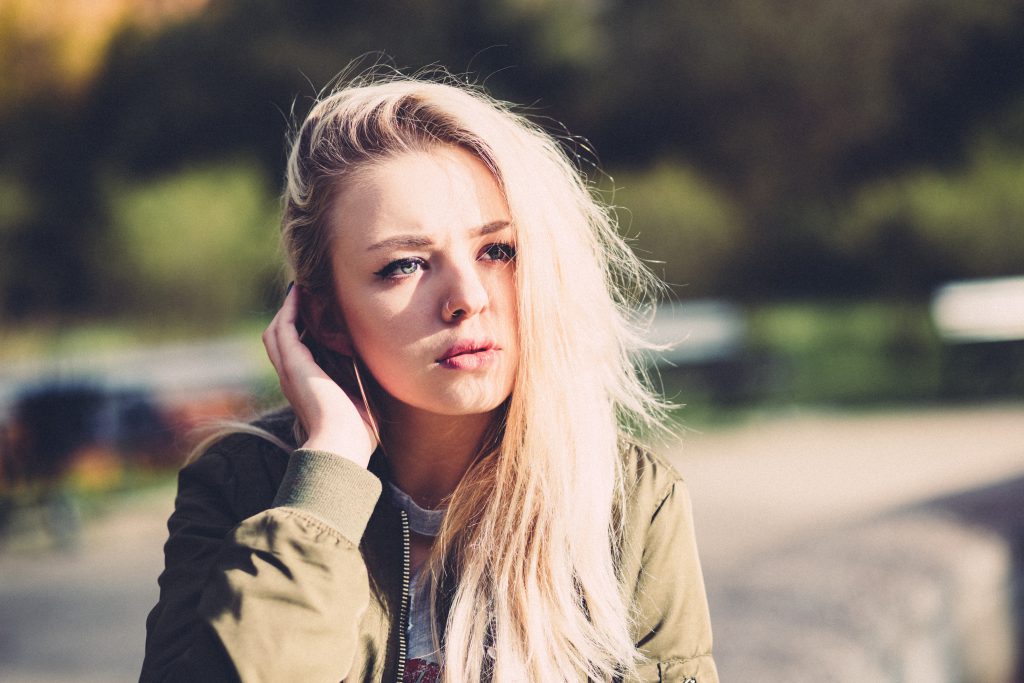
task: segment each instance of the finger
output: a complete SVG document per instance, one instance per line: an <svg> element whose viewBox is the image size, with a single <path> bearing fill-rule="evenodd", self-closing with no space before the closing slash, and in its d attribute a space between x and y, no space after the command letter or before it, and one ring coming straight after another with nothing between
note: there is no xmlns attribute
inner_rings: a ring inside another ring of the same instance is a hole
<svg viewBox="0 0 1024 683"><path fill-rule="evenodd" d="M290 286L289 290L282 305L262 335L262 339L269 358L279 375L283 369L282 352L279 341L281 329L289 314L287 309L290 304L295 308L293 295L296 288Z"/></svg>
<svg viewBox="0 0 1024 683"><path fill-rule="evenodd" d="M288 321L295 320L295 309L294 298L289 296L290 302L282 308L271 332L274 346L278 355L278 374L283 384L302 383L312 380L324 380L333 381L319 364L310 347L303 341L294 323ZM307 390L312 385L306 385Z"/></svg>
<svg viewBox="0 0 1024 683"><path fill-rule="evenodd" d="M310 371L309 364L315 362L312 353L303 341L297 327L300 314L299 299L299 287L295 287L289 292L276 318L273 328L273 332L276 347L281 359L283 369L288 366L294 366L296 370Z"/></svg>
<svg viewBox="0 0 1024 683"><path fill-rule="evenodd" d="M300 314L299 297L300 287L293 287L288 293L274 321L273 329L279 348L283 353L287 353L288 349L301 344L301 338L297 326Z"/></svg>
<svg viewBox="0 0 1024 683"><path fill-rule="evenodd" d="M266 350L267 357L270 357L270 363L280 376L281 372L281 351L278 345L278 328L281 324L281 309L279 309L270 320L270 324L266 326L262 336L263 346Z"/></svg>
<svg viewBox="0 0 1024 683"><path fill-rule="evenodd" d="M283 322L294 325L298 317L299 305L299 293L302 288L301 286L290 286L289 290L278 313Z"/></svg>
<svg viewBox="0 0 1024 683"><path fill-rule="evenodd" d="M263 333L261 338L269 359L276 370L278 370L280 365L280 354L277 345L275 327L278 321L277 313Z"/></svg>

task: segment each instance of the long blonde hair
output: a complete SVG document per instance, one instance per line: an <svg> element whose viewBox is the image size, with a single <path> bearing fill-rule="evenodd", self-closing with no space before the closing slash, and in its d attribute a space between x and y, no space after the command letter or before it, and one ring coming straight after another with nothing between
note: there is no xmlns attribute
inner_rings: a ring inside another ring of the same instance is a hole
<svg viewBox="0 0 1024 683"><path fill-rule="evenodd" d="M513 389L491 443L454 492L429 564L434 606L443 601L438 586L450 586L443 599L446 619L434 639L444 644L442 670L447 681L571 681L583 674L600 681L633 673L638 657L630 631L630 596L622 594L616 571L624 481L621 450L643 427L658 423L661 410L635 359L644 346L636 317L651 307L656 282L618 234L611 213L595 196L558 141L532 122L473 87L445 76L413 77L377 72L352 79L320 98L293 137L287 168L281 240L296 281L319 295L333 295L329 257L332 228L326 216L341 185L364 166L398 154L452 145L470 151L490 169L505 194L517 236L516 279L521 357Z"/></svg>

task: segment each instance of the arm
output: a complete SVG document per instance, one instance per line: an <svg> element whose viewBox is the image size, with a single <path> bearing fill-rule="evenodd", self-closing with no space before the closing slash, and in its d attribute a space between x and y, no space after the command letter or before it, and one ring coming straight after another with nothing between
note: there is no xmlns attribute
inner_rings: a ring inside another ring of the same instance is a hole
<svg viewBox="0 0 1024 683"><path fill-rule="evenodd" d="M637 648L651 660L644 673L662 681L687 681L692 678L698 683L718 683L718 675L712 655L712 637L706 593L698 556L693 525L690 499L684 481L677 478L669 484L655 510L645 537L636 595L639 619Z"/></svg>
<svg viewBox="0 0 1024 683"><path fill-rule="evenodd" d="M160 578L161 598L147 620L146 654L141 681L198 681L265 680L282 681L341 680L350 668L355 653L356 629L369 601L368 580L357 545L381 490L379 480L360 466L332 454L299 449L292 455L273 507L238 523L234 510L240 479L234 468L239 459L213 449L181 472L175 510L169 522L170 537L165 547L165 569Z"/></svg>
<svg viewBox="0 0 1024 683"><path fill-rule="evenodd" d="M341 680L350 669L356 650L358 625L369 601L368 576L358 546L381 491L380 481L365 469L377 442L364 407L353 400L317 363L298 333L299 288L294 288L262 337L284 393L309 436L304 448L293 452L269 510L271 492L266 482L278 479L266 474L265 443L258 438L241 435L226 439L181 472L176 507L168 524L170 537L165 547L165 569L160 578L161 598L147 620L147 643L141 681L192 681L259 680L284 681Z"/></svg>

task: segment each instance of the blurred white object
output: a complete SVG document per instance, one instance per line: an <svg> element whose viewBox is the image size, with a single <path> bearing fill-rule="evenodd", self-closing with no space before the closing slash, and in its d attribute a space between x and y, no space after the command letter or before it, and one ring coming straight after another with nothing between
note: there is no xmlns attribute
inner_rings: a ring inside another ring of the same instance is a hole
<svg viewBox="0 0 1024 683"><path fill-rule="evenodd" d="M648 338L656 344L671 346L661 356L664 360L679 364L704 363L735 358L743 353L747 339L747 324L742 310L736 305L720 300L705 300L659 305Z"/></svg>
<svg viewBox="0 0 1024 683"><path fill-rule="evenodd" d="M932 319L941 338L950 343L988 342L1009 341L1024 339L1024 277L1009 277L1003 278L949 283L937 290L932 300L931 311Z"/></svg>

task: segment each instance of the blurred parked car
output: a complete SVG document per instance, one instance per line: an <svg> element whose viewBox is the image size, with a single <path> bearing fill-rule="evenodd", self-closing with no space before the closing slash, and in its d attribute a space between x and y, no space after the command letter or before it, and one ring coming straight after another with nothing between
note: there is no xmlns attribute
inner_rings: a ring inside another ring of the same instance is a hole
<svg viewBox="0 0 1024 683"><path fill-rule="evenodd" d="M98 476L118 479L126 464L163 460L175 444L173 429L155 402L142 390L108 390L99 385L81 382L63 383L39 384L25 389L15 400L7 423L3 427L0 448L0 535L20 507L41 509L45 527L59 546L73 546L78 528L77 503L64 484L67 473L77 466Z"/></svg>

